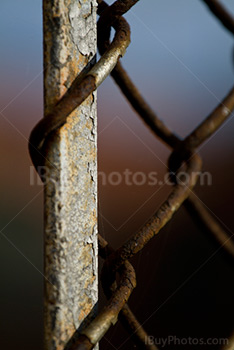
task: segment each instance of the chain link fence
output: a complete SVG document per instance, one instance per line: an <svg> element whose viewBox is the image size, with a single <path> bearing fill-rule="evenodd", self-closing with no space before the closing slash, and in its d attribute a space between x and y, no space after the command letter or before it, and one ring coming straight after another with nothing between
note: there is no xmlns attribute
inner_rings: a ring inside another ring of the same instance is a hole
<svg viewBox="0 0 234 350"><path fill-rule="evenodd" d="M158 117L144 99L120 63L119 58L123 56L130 42L130 28L126 20L122 16L139 0L117 0L110 7L103 0L98 0L98 13L100 17L98 23L98 47L102 58L82 77L78 76L72 84L68 91L55 106L53 111L45 118L40 121L31 133L29 144L29 150L35 168L39 169L44 163L44 142L59 128L66 122L67 116L85 100L105 79L110 74L136 112L160 140L170 148L172 152L168 161L168 168L170 172L170 179L174 184L171 192L155 213L144 226L118 249L114 250L103 237L99 236L99 255L105 260L101 275L101 282L108 301L106 305L81 333L69 343L69 350L92 349L102 338L110 327L120 319L141 348L152 350L158 349L156 345L150 341L150 337L143 328L131 310L127 303L136 284L136 274L129 260L144 248L150 241L171 219L175 212L184 205L194 220L199 221L226 250L230 256L234 259L234 243L231 236L225 232L213 216L208 211L194 191L202 165L202 161L196 149L213 134L231 116L234 105L234 87L219 105L188 136L183 139L178 138ZM203 0L217 19L234 35L234 20L221 3L215 0ZM185 177L178 179L178 172L183 166ZM115 29L114 39L110 43L110 36L111 26ZM231 339L226 349L234 349Z"/></svg>

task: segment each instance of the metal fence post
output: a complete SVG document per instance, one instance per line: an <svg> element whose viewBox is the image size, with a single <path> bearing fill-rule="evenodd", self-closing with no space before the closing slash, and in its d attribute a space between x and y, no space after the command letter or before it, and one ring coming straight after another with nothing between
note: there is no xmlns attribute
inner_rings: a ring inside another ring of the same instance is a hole
<svg viewBox="0 0 234 350"><path fill-rule="evenodd" d="M44 171L46 181L44 198L45 208L45 341L45 349L52 350L62 350L78 327L79 327L86 316L94 311L97 300L97 206L96 117L96 97L95 92L78 108L68 117L67 122L59 131L52 135L47 145L47 152ZM96 52L96 0L43 0L44 42L44 93L45 115L49 114L55 104L67 90L74 79L94 57Z"/></svg>

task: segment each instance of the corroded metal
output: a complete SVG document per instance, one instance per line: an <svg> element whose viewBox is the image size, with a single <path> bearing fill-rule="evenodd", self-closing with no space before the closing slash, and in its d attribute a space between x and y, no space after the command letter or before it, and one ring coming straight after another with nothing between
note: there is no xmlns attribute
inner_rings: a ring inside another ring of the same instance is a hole
<svg viewBox="0 0 234 350"><path fill-rule="evenodd" d="M96 89L111 72L117 63L119 58L123 56L130 42L130 29L128 23L121 17L115 24L116 33L112 43L94 67L89 70L87 66L85 67L88 71L86 74L82 73L75 78L63 95L58 96L62 98L55 100L52 110L49 110L44 119L40 120L38 124L34 128L31 133L29 141L29 150L34 166L36 167L44 165L46 149L46 139L66 122L68 116L71 116L72 112L83 102L88 98L90 99L90 94L94 92Z"/></svg>
<svg viewBox="0 0 234 350"><path fill-rule="evenodd" d="M147 350L158 350L158 348L151 340L146 332L143 327L132 312L128 305L129 304L125 304L121 311L119 319L123 324L125 328L126 329L127 329L130 335L134 340L134 341L139 347L140 348L144 348Z"/></svg>
<svg viewBox="0 0 234 350"><path fill-rule="evenodd" d="M192 193L189 197L185 203L186 208L194 219L197 224L200 224L216 239L220 247L224 248L229 255L234 259L234 244L232 236L227 234L223 229L219 223L214 218L205 207L201 201L196 194Z"/></svg>
<svg viewBox="0 0 234 350"><path fill-rule="evenodd" d="M45 18L45 62L52 61L51 67L45 67L45 91L53 91L46 95L46 118L38 123L31 135L29 149L35 167L46 164L49 171L43 179L48 181L45 188L46 208L46 276L51 283L47 283L46 320L48 328L46 341L49 349L61 349L74 329L73 322L77 328L80 322L90 310L93 300L86 299L85 287L90 293L90 280L95 286L96 280L95 272L92 280L78 274L76 269L81 260L86 270L95 270L95 258L96 246L92 235L85 235L91 230L95 231L96 210L95 183L96 176L95 160L95 119L92 113L95 106L95 98L94 91L110 73L135 110L157 136L173 149L169 164L174 173L175 184L168 197L148 222L121 247L114 251L103 238L99 235L99 253L105 260L101 278L104 291L108 299L107 304L93 320L81 330L69 349L76 350L91 350L104 335L111 325L116 323L119 315L122 322L126 324L130 334L134 333L136 340L140 347L156 350L155 345L148 345L145 341L148 336L127 305L127 301L136 283L134 270L128 260L142 249L167 223L184 202L194 218L198 218L221 245L226 245L227 251L234 256L234 243L192 192L201 169L201 159L196 153L197 147L216 131L231 114L234 107L234 88L217 108L183 141L167 128L145 101L118 61L125 51L130 42L130 29L127 23L121 16L131 8L138 0L117 0L110 7L103 0L98 0L100 18L98 24L98 40L99 50L102 56L98 63L92 68L92 57L95 51L87 42L92 34L90 30L85 32L89 25L93 25L92 18L86 28L81 22L86 20L93 11L92 1L84 1L84 7L80 6L81 1L58 0L49 5L49 0L44 0ZM233 33L233 18L217 0L203 0L228 30ZM183 161L186 171L185 181L177 182L176 173ZM72 54L77 53L77 66L68 58L67 45ZM110 29L112 25L116 32L113 42L109 43ZM88 223L83 221L84 208L89 211L90 216L84 216L90 219ZM69 17L70 28L64 28ZM87 121L89 116L92 120L92 127ZM63 44L67 34L69 41ZM57 83L53 87L53 78ZM81 246L81 253L76 250ZM77 302L76 308L71 307ZM79 7L73 7L76 2ZM66 268L71 266L71 272ZM116 273L119 277L117 284ZM77 219L77 212L81 214Z"/></svg>
<svg viewBox="0 0 234 350"><path fill-rule="evenodd" d="M119 271L120 280L117 287L113 293L112 296L107 304L104 308L99 314L91 323L87 328L82 331L82 334L86 335L94 346L104 335L109 328L116 323L118 319L118 315L121 310L126 303L132 291L136 285L136 281L135 272L131 264L126 261Z"/></svg>
<svg viewBox="0 0 234 350"><path fill-rule="evenodd" d="M118 249L108 257L103 267L104 278L107 279L111 268L112 276L124 262L132 257L142 249L166 224L180 207L190 194L197 181L201 168L201 160L198 155L194 154L187 163L186 175L187 181L181 181L175 185L168 197L156 212L140 230L135 234Z"/></svg>
<svg viewBox="0 0 234 350"><path fill-rule="evenodd" d="M181 165L183 161L187 160L201 144L217 131L217 130L232 114L234 107L234 87L223 100L205 120L200 124L182 141L177 143L177 144L169 159L169 167L172 172L176 172Z"/></svg>
<svg viewBox="0 0 234 350"><path fill-rule="evenodd" d="M192 154L195 149L194 144L191 140L195 140L197 147L218 129L226 119L232 115L234 104L234 89L232 89L220 104L187 138L183 141L176 135L159 119L157 115L147 103L129 76L122 66L119 61L111 75L133 108L154 134L162 141L172 149L179 149L179 151L172 153L171 157L175 159L176 166L173 165L174 170L178 168L182 161ZM234 258L234 244L232 238L223 229L214 217L210 214L208 210L195 194L191 193L185 203L186 208L190 213L192 217L195 221L199 220L206 229L210 232L212 237L221 244L224 249ZM171 161L168 167L172 168ZM104 50L102 46L100 50ZM186 146L184 146L186 140Z"/></svg>
<svg viewBox="0 0 234 350"><path fill-rule="evenodd" d="M123 307L120 313L119 318L123 325L128 331L130 335L140 347L144 347L148 350L158 350L158 348L150 341L150 337L139 322L136 317L131 310L127 303ZM115 251L102 236L98 234L99 255L104 259L111 255ZM113 291L106 290L105 282L103 288L108 299L113 292Z"/></svg>
<svg viewBox="0 0 234 350"><path fill-rule="evenodd" d="M69 110L67 114L66 124L50 136L43 151L43 162L36 165L44 165L42 176L45 182L44 202L45 206L45 232L44 236L45 248L45 304L44 318L45 350L62 350L73 334L89 313L95 313L95 306L98 297L97 278L97 157L96 143L97 139L96 106L96 96L93 92L79 108L73 111ZM96 52L96 0L83 1L73 0L44 0L44 88L45 116L43 123L53 123L50 117L54 107L67 92L76 77L93 58Z"/></svg>
<svg viewBox="0 0 234 350"><path fill-rule="evenodd" d="M116 23L114 27L116 31L116 34L112 44L109 47L103 54L99 61L91 70L88 74L95 77L96 88L102 83L115 67L120 57L124 55L127 47L130 43L130 28L127 22L121 17Z"/></svg>

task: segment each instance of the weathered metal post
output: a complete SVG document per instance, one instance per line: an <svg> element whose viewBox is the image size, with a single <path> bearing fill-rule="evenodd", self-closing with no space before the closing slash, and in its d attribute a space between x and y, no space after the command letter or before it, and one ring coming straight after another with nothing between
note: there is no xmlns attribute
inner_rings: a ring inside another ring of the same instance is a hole
<svg viewBox="0 0 234 350"><path fill-rule="evenodd" d="M69 116L65 125L56 133L50 139L45 165L46 178L45 191L45 295L45 350L62 350L87 315L92 312L97 301L97 167L96 156L96 95L93 94L78 108ZM49 114L55 104L66 91L74 79L95 56L96 50L96 0L43 0L44 42L44 93L45 115Z"/></svg>

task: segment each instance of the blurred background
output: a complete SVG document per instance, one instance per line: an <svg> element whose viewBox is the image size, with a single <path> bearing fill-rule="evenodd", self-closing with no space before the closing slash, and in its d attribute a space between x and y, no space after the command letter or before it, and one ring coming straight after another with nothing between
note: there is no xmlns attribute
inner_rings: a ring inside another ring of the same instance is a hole
<svg viewBox="0 0 234 350"><path fill-rule="evenodd" d="M0 96L0 152L1 156L0 249L0 277L1 281L0 298L1 309L0 324L0 347L9 349L42 349L43 245L43 186L38 183L28 154L27 143L30 131L43 114L42 9L42 0L0 0L0 43L1 47L0 66L1 83ZM177 135L184 137L205 118L233 86L233 38L212 15L201 0L148 0L139 2L126 16L132 31L132 42L122 61L129 74L159 116ZM233 264L226 255L194 222L183 207L169 223L133 261L137 274L138 285L131 298L130 305L147 331L157 339L172 336L179 338L226 338L234 327L233 317L234 301ZM123 181L114 183L99 181L99 232L116 248L141 227L160 205L171 188L162 182L167 171L166 165L170 150L157 139L132 110L111 79L107 78L98 91L99 171L108 176L117 172L123 175L127 168L132 174L157 172L158 185L146 184L128 185ZM212 185L197 186L196 193L231 236L234 229L233 213L234 179L233 157L234 153L234 118L230 117L220 130L199 149L203 159L203 169L212 175ZM101 342L101 349L132 349L134 345L125 330L119 324L110 330ZM198 346L202 349L220 349L219 340L211 346ZM224 4L234 13L234 1L224 0ZM184 349L184 345L172 344L164 349ZM198 345L187 345L188 349L197 349ZM102 296L100 306L105 303Z"/></svg>

